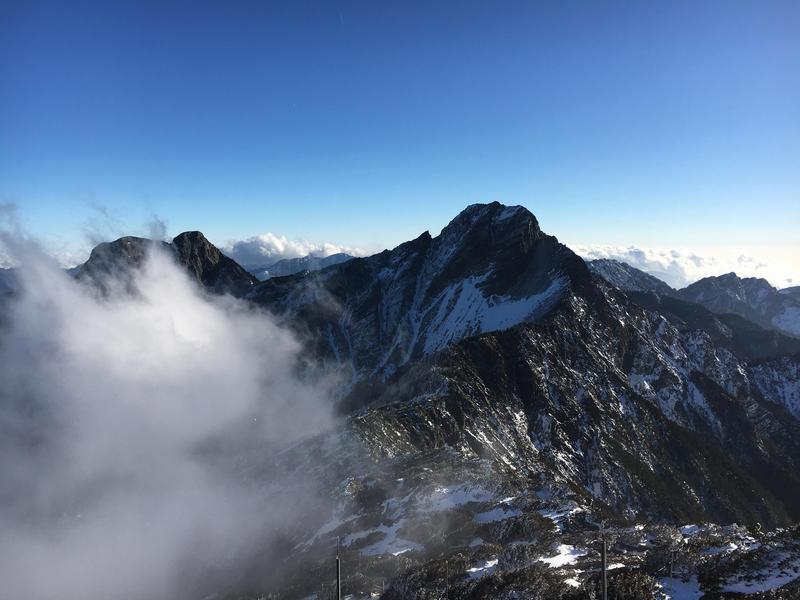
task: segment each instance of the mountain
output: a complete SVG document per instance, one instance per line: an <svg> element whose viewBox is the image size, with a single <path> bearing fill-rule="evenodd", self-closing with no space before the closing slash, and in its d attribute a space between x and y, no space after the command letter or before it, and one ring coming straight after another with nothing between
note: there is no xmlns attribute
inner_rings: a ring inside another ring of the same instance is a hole
<svg viewBox="0 0 800 600"><path fill-rule="evenodd" d="M653 292L661 295L674 296L677 292L667 284L659 279L626 263L612 259L594 259L586 262L590 271L622 290L641 292Z"/></svg>
<svg viewBox="0 0 800 600"><path fill-rule="evenodd" d="M512 326L547 314L568 290L570 282L590 288L592 279L582 260L554 238L542 233L534 216L522 207L506 207L497 204L469 206L434 238L427 231L414 240L367 258L357 258L328 269L265 281L255 289L249 298L287 316L292 325L301 327L323 356L350 365L358 378L377 373L385 377L413 359L429 355L465 337Z"/></svg>
<svg viewBox="0 0 800 600"><path fill-rule="evenodd" d="M228 293L238 296L248 293L258 281L234 261L223 254L198 231L183 232L174 238L171 243L129 236L110 242L100 244L93 249L88 260L74 271L78 277L91 279L102 286L107 276L113 274L118 277L124 277L125 273L141 266L151 248L159 248L175 258L198 284L215 293Z"/></svg>
<svg viewBox="0 0 800 600"><path fill-rule="evenodd" d="M278 277L290 275L304 271L311 271L320 270L332 265L338 264L349 260L354 257L345 253L337 253L328 256L322 257L310 255L295 258L283 259L267 265L246 265L247 270L262 281L274 277Z"/></svg>
<svg viewBox="0 0 800 600"><path fill-rule="evenodd" d="M800 302L800 286L792 286L794 287L789 287L779 290L780 293L788 296Z"/></svg>
<svg viewBox="0 0 800 600"><path fill-rule="evenodd" d="M228 471L250 483L292 481L271 491L277 505L302 503L304 519L285 524L276 547L262 548L230 579L237 582L219 596L247 600L274 593L283 598L331 597L334 554L341 558L344 593L355 598L412 599L574 599L598 596L599 526L605 523L611 565L610 597L646 599L679 585L692 597L724 598L727 592L765 590L773 600L796 599L800 581L800 495L800 360L795 339L765 329L733 314L717 314L697 304L654 291L626 291L592 274L591 267L555 238L543 232L529 210L494 203L469 206L434 237L427 232L389 251L258 283L196 232L181 234L171 243L159 242L199 283L214 291L232 290L256 308L269 310L298 336L305 349L300 370L337 377L339 421L335 429L278 451L259 446L237 450ZM96 248L77 276L103 281L102 274L138 266L152 241L124 238ZM683 575L681 580L664 578L671 564Z"/></svg>
<svg viewBox="0 0 800 600"><path fill-rule="evenodd" d="M288 534L281 573L263 580L263 589L282 589L290 598L325 593L316 582L327 580L331 544L339 537L344 564L352 565L346 583L349 593L368 594L382 579L391 578L382 598L434 598L447 585L453 598L583 598L596 583L598 522L610 523L618 586L641 586L636 598L656 598L656 577L663 577L666 556L675 551L697 590L720 591L758 573L779 572L786 560L800 567L799 534L767 538L752 532L790 525L800 520L800 418L797 381L800 362L792 340L727 317L714 318L701 307L662 296L631 296L591 274L585 263L554 237L542 232L535 217L525 209L494 204L469 206L434 238L427 233L394 249L313 272L268 280L255 287L247 299L272 311L304 339L310 358L344 373L339 406L345 419L338 431L281 454L280 467L299 474L316 473L335 503ZM737 523L754 528L749 530L676 527L697 522ZM525 596L538 588L543 596Z"/></svg>
<svg viewBox="0 0 800 600"><path fill-rule="evenodd" d="M789 354L800 353L800 339L782 334L772 329L766 329L738 315L730 313L715 313L698 304L651 292L628 292L629 298L638 305L664 316L678 329L684 332L695 330L704 331L717 345L727 348L735 354L747 360L756 360Z"/></svg>
<svg viewBox="0 0 800 600"><path fill-rule="evenodd" d="M781 293L764 279L756 278L740 278L734 272L723 275L707 277L696 282L679 291L679 298L701 304L713 312L737 314L762 326L774 329L790 335L800 336L800 302L791 292Z"/></svg>

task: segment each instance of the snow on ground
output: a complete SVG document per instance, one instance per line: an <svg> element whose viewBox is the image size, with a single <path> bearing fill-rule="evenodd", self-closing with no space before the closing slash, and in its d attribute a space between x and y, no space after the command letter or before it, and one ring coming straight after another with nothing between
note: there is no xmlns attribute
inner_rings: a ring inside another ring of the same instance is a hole
<svg viewBox="0 0 800 600"><path fill-rule="evenodd" d="M505 296L485 296L480 286L492 273L488 272L480 276L474 276L452 284L442 292L431 305L435 312L428 326L424 347L425 354L435 352L454 340L483 332L507 329L523 321L533 319L547 311L557 300L566 285L566 279L562 276L556 277L546 289L540 293L518 299Z"/></svg>
<svg viewBox="0 0 800 600"><path fill-rule="evenodd" d="M371 556L386 554L390 554L397 556L406 552L414 550L421 550L422 548L419 544L398 537L398 531L406 520L402 519L390 526L381 525L375 528L349 535L345 539L344 545L348 545L354 541L362 538L374 532L382 532L384 535L383 539L375 543L360 550L361 554Z"/></svg>
<svg viewBox="0 0 800 600"><path fill-rule="evenodd" d="M498 563L498 559L494 558L495 559L490 559L478 564L474 567L467 569L467 576L473 579L476 579L493 573Z"/></svg>
<svg viewBox="0 0 800 600"><path fill-rule="evenodd" d="M587 552L576 548L574 546L563 544L558 545L558 553L553 556L540 559L552 568L556 568L575 563L578 558L587 554Z"/></svg>
<svg viewBox="0 0 800 600"><path fill-rule="evenodd" d="M538 511L542 517L552 520L559 531L563 531L563 527L561 523L565 518L583 510L583 509L572 503L553 509L543 509Z"/></svg>
<svg viewBox="0 0 800 600"><path fill-rule="evenodd" d="M493 495L479 486L471 487L467 485L462 485L458 486L437 486L431 493L421 504L420 509L435 512L453 509L462 506L471 502L484 502L492 499Z"/></svg>
<svg viewBox="0 0 800 600"><path fill-rule="evenodd" d="M680 533L685 537L690 537L699 533L704 529L700 526L695 524L689 524L679 528Z"/></svg>
<svg viewBox="0 0 800 600"><path fill-rule="evenodd" d="M738 545L730 541L727 545L723 546L714 546L706 548L703 552L703 554L710 556L712 555L725 554L735 551L740 548Z"/></svg>
<svg viewBox="0 0 800 600"><path fill-rule="evenodd" d="M659 580L659 585L666 595L668 600L699 600L704 594L700 589L699 585L695 577L693 577L685 582L680 579L674 578L663 578Z"/></svg>
<svg viewBox="0 0 800 600"><path fill-rule="evenodd" d="M748 594L766 591L783 586L800 577L800 559L782 568L776 566L766 568L755 573L748 574L746 579L741 577L733 581L729 580L722 588L722 592L734 592Z"/></svg>
<svg viewBox="0 0 800 600"><path fill-rule="evenodd" d="M476 514L473 520L477 523L486 523L498 521L521 515L522 513L520 510L509 507L505 504L491 510Z"/></svg>

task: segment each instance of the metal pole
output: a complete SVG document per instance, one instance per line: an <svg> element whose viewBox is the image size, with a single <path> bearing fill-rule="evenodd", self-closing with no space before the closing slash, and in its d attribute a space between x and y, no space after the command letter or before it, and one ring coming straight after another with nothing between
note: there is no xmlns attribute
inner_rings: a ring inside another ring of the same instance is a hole
<svg viewBox="0 0 800 600"><path fill-rule="evenodd" d="M602 536L601 556L602 564L602 600L607 600L607 547L604 524L603 523Z"/></svg>
<svg viewBox="0 0 800 600"><path fill-rule="evenodd" d="M445 562L445 600L449 600L449 567L447 559Z"/></svg>
<svg viewBox="0 0 800 600"><path fill-rule="evenodd" d="M341 600L341 565L339 553L339 538L337 535L337 542L336 565L336 600Z"/></svg>

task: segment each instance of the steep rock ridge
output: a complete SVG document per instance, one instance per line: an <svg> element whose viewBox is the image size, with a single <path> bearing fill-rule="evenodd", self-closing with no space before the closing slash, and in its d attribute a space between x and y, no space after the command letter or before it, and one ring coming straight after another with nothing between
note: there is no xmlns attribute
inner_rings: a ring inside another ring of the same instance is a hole
<svg viewBox="0 0 800 600"><path fill-rule="evenodd" d="M626 263L612 259L596 259L587 261L587 265L591 272L601 277L613 285L624 291L649 292L667 296L675 296L678 292L661 280Z"/></svg>
<svg viewBox="0 0 800 600"><path fill-rule="evenodd" d="M241 267L238 263L221 253L219 249L208 241L199 231L183 232L174 238L171 245L178 260L201 285L217 293L230 293L234 295L244 295L255 285L256 279Z"/></svg>
<svg viewBox="0 0 800 600"><path fill-rule="evenodd" d="M682 299L698 303L717 313L734 313L763 326L796 336L800 336L800 304L791 293L784 295L762 278L739 278L734 272L723 275L704 278L679 291L679 295Z"/></svg>
<svg viewBox="0 0 800 600"><path fill-rule="evenodd" d="M134 270L142 266L149 252L157 248L171 256L186 269L190 276L206 289L216 293L228 293L239 296L249 292L257 280L234 261L223 254L198 231L181 233L170 243L131 236L127 236L114 241L100 244L93 249L88 260L73 271L77 277L88 279L103 287L111 274L119 280L126 280Z"/></svg>
<svg viewBox="0 0 800 600"><path fill-rule="evenodd" d="M416 239L368 258L359 258L316 272L269 280L258 286L249 297L284 317L289 324L307 334L318 355L351 365L358 379L374 373L386 377L408 361L431 354L465 337L539 319L555 307L570 287L591 288L591 278L582 260L552 237L542 233L534 216L523 207L507 207L494 203L470 206L446 226L436 238L426 232Z"/></svg>

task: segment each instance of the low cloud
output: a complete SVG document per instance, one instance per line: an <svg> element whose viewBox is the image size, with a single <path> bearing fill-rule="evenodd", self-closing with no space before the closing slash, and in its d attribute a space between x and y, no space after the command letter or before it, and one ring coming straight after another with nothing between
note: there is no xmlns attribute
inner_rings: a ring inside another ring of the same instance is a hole
<svg viewBox="0 0 800 600"><path fill-rule="evenodd" d="M117 599L202 597L221 588L256 546L263 549L288 523L300 521L302 499L273 493L289 487L265 474L275 449L307 438L330 427L332 414L326 379L298 377L300 346L291 334L254 309L229 297L208 297L166 256L153 251L131 286L112 286L102 295L91 284L72 279L29 239L8 227L0 235L0 245L19 267L21 290L15 298L3 300L0 322L0 547L0 574L4 597L40 600L54 598ZM260 475L255 481L240 474L241 449L226 457L225 448L246 447L256 457Z"/></svg>
<svg viewBox="0 0 800 600"><path fill-rule="evenodd" d="M324 257L339 253L345 253L355 256L362 256L367 253L363 250L358 248L343 246L327 242L316 243L300 239L291 240L284 236L268 232L264 234L238 241L230 241L221 249L229 256L241 264L249 267L268 265L283 259L300 257L310 255L318 257Z"/></svg>
<svg viewBox="0 0 800 600"><path fill-rule="evenodd" d="M696 251L685 249L644 248L635 246L571 245L572 249L585 259L609 258L621 261L655 276L676 288L681 288L704 277L734 272L741 277L758 277L766 279L779 288L797 284L798 278L789 260L784 260L780 253L774 254L766 259L744 254L734 248L721 248L716 251Z"/></svg>

